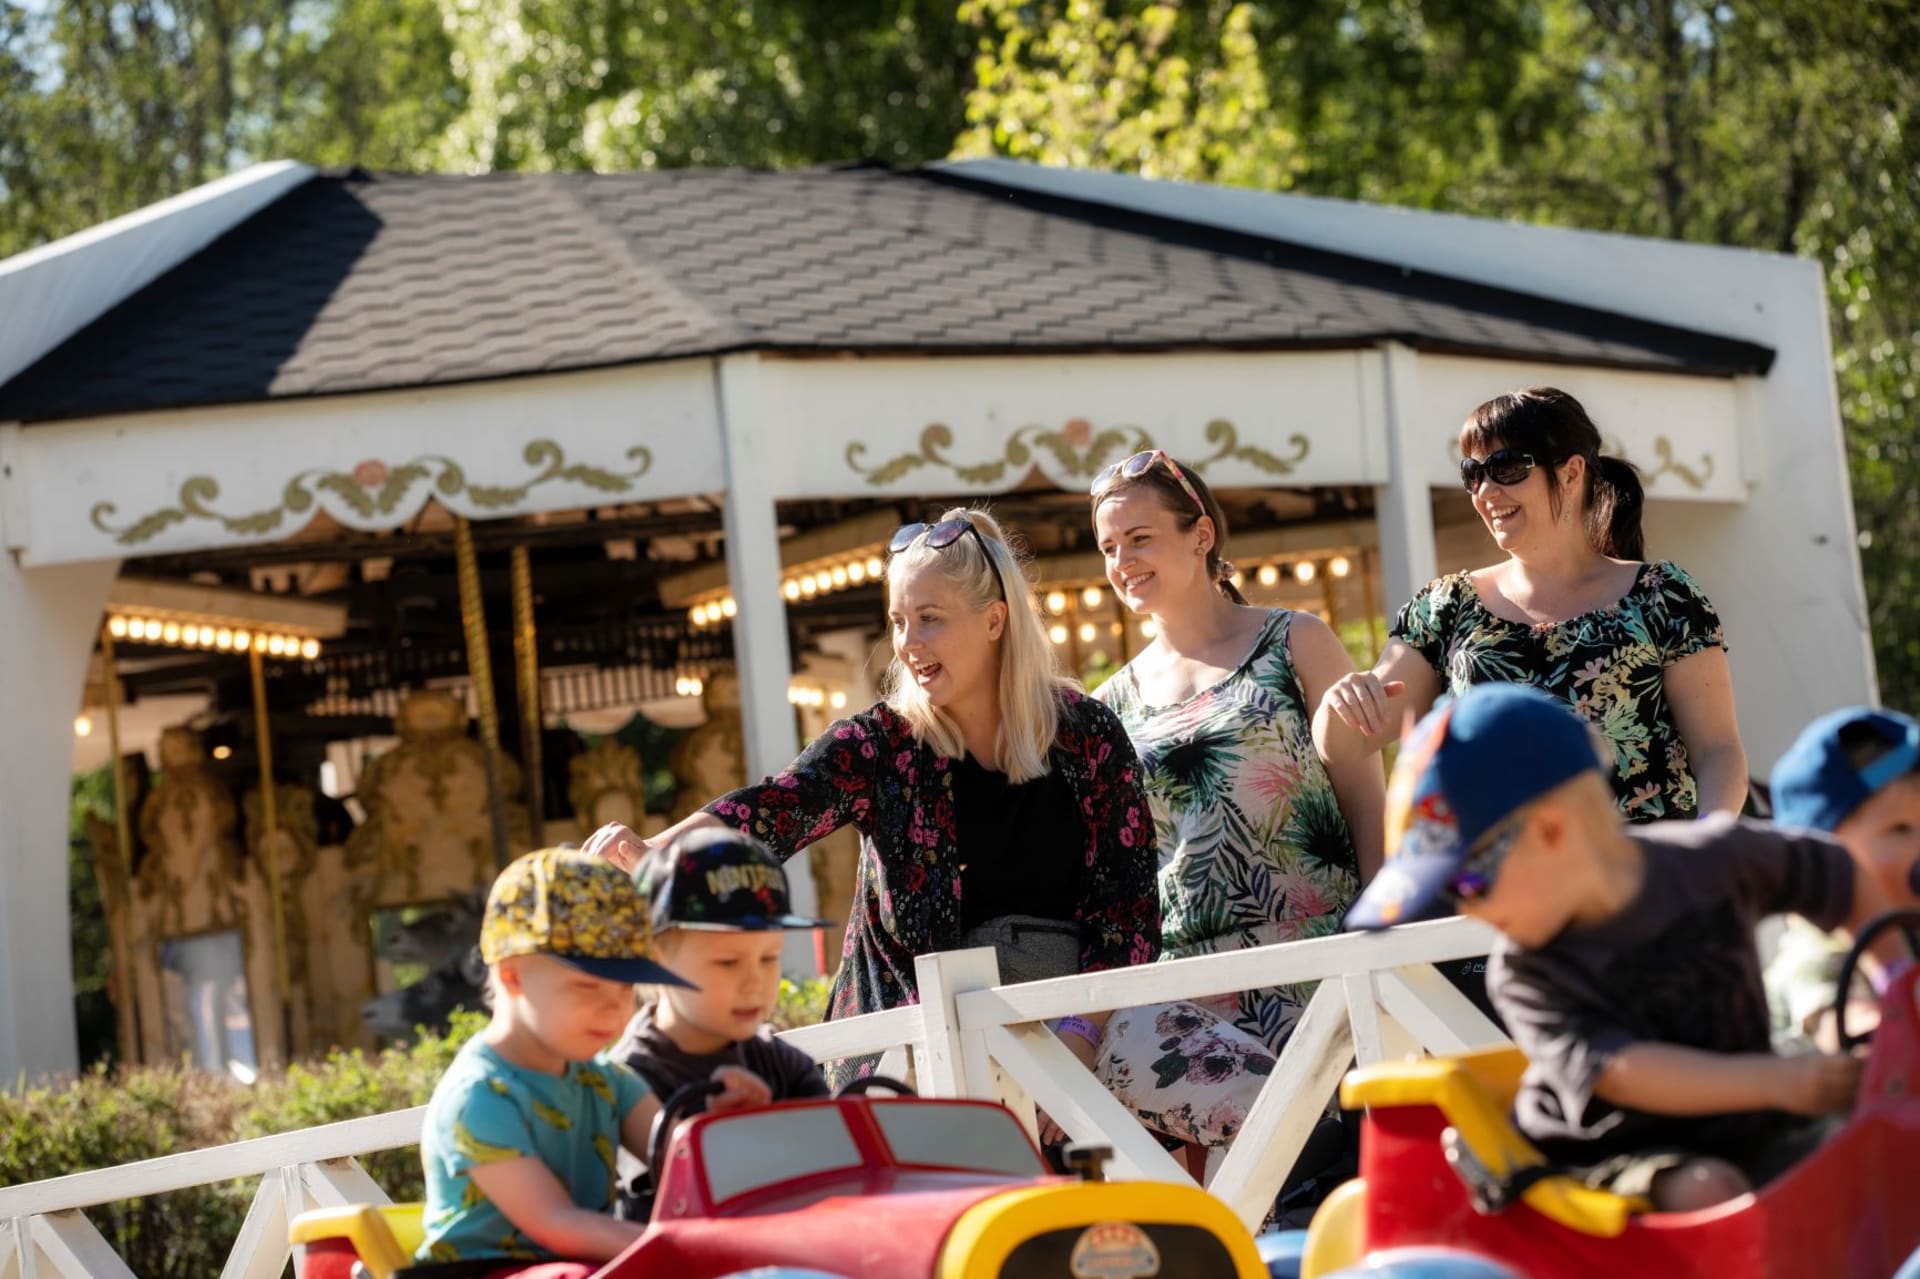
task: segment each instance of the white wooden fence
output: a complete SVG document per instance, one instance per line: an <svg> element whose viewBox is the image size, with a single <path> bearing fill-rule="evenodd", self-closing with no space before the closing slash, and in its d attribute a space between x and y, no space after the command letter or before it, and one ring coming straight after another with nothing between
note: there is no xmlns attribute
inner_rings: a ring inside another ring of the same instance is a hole
<svg viewBox="0 0 1920 1279"><path fill-rule="evenodd" d="M1486 954L1494 934L1475 922L1459 919L1399 928L1379 935L1352 934L1013 986L1000 986L992 949L943 952L918 959L921 1004L786 1032L784 1038L819 1059L883 1053L882 1073L900 1074L909 1059L923 1095L998 1097L1032 1126L1037 1104L1074 1138L1111 1145L1116 1177L1191 1182L1190 1175L1041 1023L1056 1018L1305 982L1320 983L1236 1139L1207 1182L1252 1229L1261 1221L1349 1065L1425 1051L1444 1054L1502 1041L1498 1029L1431 966ZM309 1208L388 1199L356 1162L356 1156L417 1143L424 1106L0 1190L0 1279L133 1279L132 1273L83 1214L86 1208L207 1184L259 1177L259 1187L220 1279L277 1279L288 1262L287 1222Z"/></svg>

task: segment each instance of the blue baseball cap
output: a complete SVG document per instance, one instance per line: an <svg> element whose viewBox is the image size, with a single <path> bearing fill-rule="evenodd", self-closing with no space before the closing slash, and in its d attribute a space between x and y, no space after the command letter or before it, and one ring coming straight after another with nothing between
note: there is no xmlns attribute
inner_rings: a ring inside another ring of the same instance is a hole
<svg viewBox="0 0 1920 1279"><path fill-rule="evenodd" d="M1345 928L1371 930L1413 920L1431 904L1459 872L1469 853L1512 814L1565 782L1602 766L1592 732L1567 704L1529 686L1509 684L1480 684L1430 712L1402 744L1388 789L1386 820L1387 860L1346 917Z"/></svg>
<svg viewBox="0 0 1920 1279"><path fill-rule="evenodd" d="M1807 726L1773 769L1770 788L1775 822L1830 832L1875 793L1920 764L1920 723L1907 715L1861 706L1830 713ZM1856 724L1885 740L1890 749L1865 767L1856 768L1849 760L1842 733Z"/></svg>

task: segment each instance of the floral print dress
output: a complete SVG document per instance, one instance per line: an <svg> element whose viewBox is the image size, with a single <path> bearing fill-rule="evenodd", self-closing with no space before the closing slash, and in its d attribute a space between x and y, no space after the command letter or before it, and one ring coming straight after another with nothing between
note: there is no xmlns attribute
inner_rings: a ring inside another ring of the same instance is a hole
<svg viewBox="0 0 1920 1279"><path fill-rule="evenodd" d="M714 800L705 811L763 840L782 860L846 824L862 836L854 903L828 1013L835 1019L917 1003L914 956L957 947L962 939L961 858L953 785L954 761L915 741L908 722L884 702L830 725L784 772ZM1063 691L1060 724L1049 762L1062 774L1087 821L1082 845L1058 850L1081 865L1075 922L1080 930L1082 972L1153 961L1159 952L1160 908L1154 885L1154 834L1133 749L1124 729L1106 707L1077 691ZM873 1058L830 1065L827 1076L835 1088L872 1069Z"/></svg>
<svg viewBox="0 0 1920 1279"><path fill-rule="evenodd" d="M1309 709L1288 649L1291 611L1272 611L1242 664L1220 681L1181 703L1159 707L1145 701L1130 667L1120 671L1096 693L1121 717L1139 755L1159 849L1162 958L1180 958L1334 934L1359 890L1358 858L1331 781L1312 743ZM1153 1127L1202 1145L1229 1142L1313 991L1306 985L1253 990L1219 999L1126 1010L1111 1019L1101 1050L1101 1073L1115 1092Z"/></svg>
<svg viewBox="0 0 1920 1279"><path fill-rule="evenodd" d="M1555 623L1531 625L1500 618L1487 610L1468 572L1449 574L1427 585L1400 612L1390 633L1425 656L1448 693L1457 694L1475 684L1495 682L1526 683L1561 698L1603 734L1614 751L1613 787L1618 805L1628 822L1693 818L1698 812L1697 788L1685 743L1672 716L1663 681L1666 668L1700 651L1726 647L1720 620L1706 596L1683 570L1668 561L1642 563L1628 592L1614 604Z"/></svg>

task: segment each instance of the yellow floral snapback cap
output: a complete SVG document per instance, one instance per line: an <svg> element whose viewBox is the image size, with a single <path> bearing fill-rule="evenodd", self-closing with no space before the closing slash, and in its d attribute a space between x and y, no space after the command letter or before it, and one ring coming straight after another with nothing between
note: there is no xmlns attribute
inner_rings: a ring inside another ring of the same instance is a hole
<svg viewBox="0 0 1920 1279"><path fill-rule="evenodd" d="M647 898L626 872L593 854L551 847L526 854L509 864L497 877L487 899L480 940L482 958L490 965L515 955L550 954L593 976L621 982L692 987L648 956L653 947Z"/></svg>

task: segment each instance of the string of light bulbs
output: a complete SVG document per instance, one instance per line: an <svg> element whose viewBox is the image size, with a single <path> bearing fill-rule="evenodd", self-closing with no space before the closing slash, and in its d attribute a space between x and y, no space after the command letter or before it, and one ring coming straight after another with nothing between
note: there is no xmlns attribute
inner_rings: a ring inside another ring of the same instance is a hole
<svg viewBox="0 0 1920 1279"><path fill-rule="evenodd" d="M117 640L208 651L246 653L256 648L267 655L312 660L320 656L321 646L319 639L281 632L137 615L111 614L107 621L108 632Z"/></svg>

